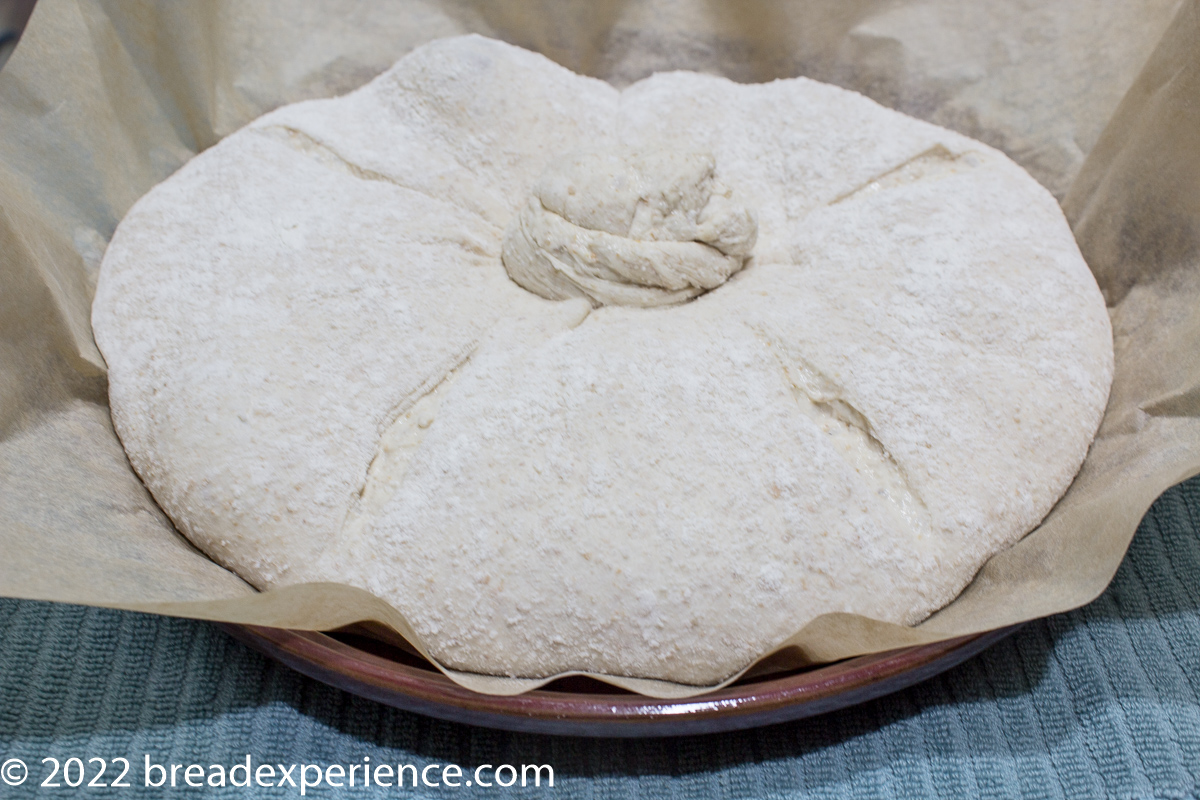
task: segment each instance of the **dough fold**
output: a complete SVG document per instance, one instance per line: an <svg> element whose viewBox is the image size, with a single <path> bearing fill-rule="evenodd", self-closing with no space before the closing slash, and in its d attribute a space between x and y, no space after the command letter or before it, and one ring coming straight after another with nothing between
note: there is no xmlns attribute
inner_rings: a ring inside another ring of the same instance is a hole
<svg viewBox="0 0 1200 800"><path fill-rule="evenodd" d="M715 159L710 152L679 151L665 145L639 152L608 150L575 152L552 163L534 186L533 193L506 231L502 254L505 268L517 284L549 300L585 297L594 305L662 306L684 302L718 286L743 267L758 237L755 215L731 199L731 193L715 177Z"/></svg>

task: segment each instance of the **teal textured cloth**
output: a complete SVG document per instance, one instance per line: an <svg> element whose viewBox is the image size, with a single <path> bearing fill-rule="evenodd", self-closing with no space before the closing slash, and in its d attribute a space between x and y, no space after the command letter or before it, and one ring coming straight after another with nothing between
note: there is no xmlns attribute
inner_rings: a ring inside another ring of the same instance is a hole
<svg viewBox="0 0 1200 800"><path fill-rule="evenodd" d="M147 789L141 784L144 753L156 763L232 764L251 754L257 763L347 763L459 764L467 777L479 764L551 764L555 787L496 788L309 789L309 796L406 797L488 796L597 798L986 797L1088 798L1097 797L1194 798L1200 788L1200 477L1165 492L1145 517L1121 568L1105 595L1083 609L1029 624L1009 639L945 674L892 696L813 719L733 734L661 740L590 740L514 734L447 723L384 707L311 681L245 648L206 623L47 603L0 599L0 761L18 757L28 764L30 778L17 788L0 783L0 796L299 796L297 788ZM130 789L37 788L49 769L40 760L118 756L134 761Z"/></svg>

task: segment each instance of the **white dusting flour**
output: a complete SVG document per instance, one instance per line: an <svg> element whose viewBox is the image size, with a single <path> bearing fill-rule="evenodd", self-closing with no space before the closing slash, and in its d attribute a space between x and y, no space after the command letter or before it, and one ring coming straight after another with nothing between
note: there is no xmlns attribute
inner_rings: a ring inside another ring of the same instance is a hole
<svg viewBox="0 0 1200 800"><path fill-rule="evenodd" d="M843 611L911 625L956 597L985 560L1034 528L1071 483L1098 426L1112 378L1111 333L1103 299L1053 198L1009 159L981 143L896 113L852 92L800 78L753 86L695 73L659 74L620 91L518 48L474 36L428 43L363 88L339 99L295 103L268 114L206 151L138 201L118 228L103 260L93 311L95 337L108 363L113 421L134 467L178 528L207 553L259 587L338 580L368 589L404 612L435 658L462 671L534 677L575 669L704 685L721 681L824 612Z"/></svg>

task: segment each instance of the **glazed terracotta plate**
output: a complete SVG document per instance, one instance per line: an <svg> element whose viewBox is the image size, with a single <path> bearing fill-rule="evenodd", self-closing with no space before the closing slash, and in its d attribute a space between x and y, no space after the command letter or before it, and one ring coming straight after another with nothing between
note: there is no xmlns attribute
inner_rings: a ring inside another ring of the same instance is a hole
<svg viewBox="0 0 1200 800"><path fill-rule="evenodd" d="M660 700L625 692L586 677L563 678L535 691L508 697L483 695L458 686L416 655L398 646L353 633L319 633L227 624L221 626L234 637L306 675L340 689L392 706L445 720L523 732L596 737L640 737L690 735L749 728L803 718L864 702L921 682L956 665L1012 633L1017 626L933 644L868 655L805 670L759 674L718 691L684 700Z"/></svg>

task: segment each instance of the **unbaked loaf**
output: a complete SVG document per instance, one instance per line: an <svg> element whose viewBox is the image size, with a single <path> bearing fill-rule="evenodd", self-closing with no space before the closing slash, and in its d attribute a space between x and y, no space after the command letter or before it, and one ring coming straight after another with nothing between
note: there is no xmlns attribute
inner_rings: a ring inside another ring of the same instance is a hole
<svg viewBox="0 0 1200 800"><path fill-rule="evenodd" d="M710 685L732 674L824 612L847 612L912 625L954 598L987 559L1034 528L1072 482L1102 416L1112 375L1111 331L1103 300L1053 197L1002 154L976 141L884 108L855 93L801 78L751 86L685 72L658 74L620 91L502 42L472 36L432 41L353 94L278 108L204 152L136 203L116 230L102 265L93 311L94 334L108 364L113 421L134 467L177 527L210 556L261 588L330 580L365 587L403 612L432 655L451 668L495 675L544 676L575 670Z"/></svg>

